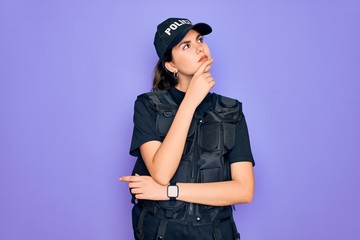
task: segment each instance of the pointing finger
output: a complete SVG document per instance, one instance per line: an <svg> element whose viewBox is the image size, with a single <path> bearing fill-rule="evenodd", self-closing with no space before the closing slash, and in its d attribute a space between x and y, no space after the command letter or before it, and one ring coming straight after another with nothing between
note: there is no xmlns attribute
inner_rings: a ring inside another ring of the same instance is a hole
<svg viewBox="0 0 360 240"><path fill-rule="evenodd" d="M125 182L140 181L141 181L141 176L124 176L120 178L119 177L119 181Z"/></svg>

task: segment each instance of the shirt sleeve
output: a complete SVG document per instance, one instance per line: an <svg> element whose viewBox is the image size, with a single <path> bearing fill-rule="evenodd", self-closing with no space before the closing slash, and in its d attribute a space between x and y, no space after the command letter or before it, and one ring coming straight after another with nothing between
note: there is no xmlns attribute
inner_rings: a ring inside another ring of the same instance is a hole
<svg viewBox="0 0 360 240"><path fill-rule="evenodd" d="M255 165L255 161L254 161L251 149L249 135L247 126L244 114L242 113L241 112L242 116L241 119L237 125L236 128L236 136L235 141L234 148L229 152L228 157L230 164L237 162L251 162L254 167Z"/></svg>
<svg viewBox="0 0 360 240"><path fill-rule="evenodd" d="M130 151L129 150L130 155L138 157L140 156L140 152L139 147L146 142L154 140L161 141L161 137L156 129L156 113L154 107L149 103L148 99L145 95L141 95L137 97L134 106L134 114L133 119L134 125L131 144Z"/></svg>

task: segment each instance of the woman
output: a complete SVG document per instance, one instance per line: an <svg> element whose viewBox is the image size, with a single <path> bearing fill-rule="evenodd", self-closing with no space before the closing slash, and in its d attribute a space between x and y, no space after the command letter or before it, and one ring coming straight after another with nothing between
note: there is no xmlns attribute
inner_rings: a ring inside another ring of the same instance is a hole
<svg viewBox="0 0 360 240"><path fill-rule="evenodd" d="M211 33L212 29L208 24L200 23L193 25L188 19L178 18L169 18L158 25L154 43L159 59L156 69L153 85L153 92L139 95L135 103L134 128L130 154L138 157L132 176L125 176L119 179L127 183L137 201L133 208L133 219L134 235L136 239L199 239L203 240L212 239L240 239L232 215L231 205L251 202L254 190L253 157L251 152L247 128L241 105L237 100L221 96L209 91L216 84L209 70L213 62L207 45L203 40L203 36Z"/></svg>

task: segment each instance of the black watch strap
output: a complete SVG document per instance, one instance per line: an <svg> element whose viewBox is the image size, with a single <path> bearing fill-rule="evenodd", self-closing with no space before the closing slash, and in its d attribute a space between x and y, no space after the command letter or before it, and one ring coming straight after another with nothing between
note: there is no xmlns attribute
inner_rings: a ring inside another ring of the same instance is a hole
<svg viewBox="0 0 360 240"><path fill-rule="evenodd" d="M170 205L175 205L177 200L176 199L178 196L179 192L178 185L177 187L176 182L170 182L169 186L168 187L168 191L169 201ZM176 188L177 193L176 196L169 196L169 187L174 188Z"/></svg>

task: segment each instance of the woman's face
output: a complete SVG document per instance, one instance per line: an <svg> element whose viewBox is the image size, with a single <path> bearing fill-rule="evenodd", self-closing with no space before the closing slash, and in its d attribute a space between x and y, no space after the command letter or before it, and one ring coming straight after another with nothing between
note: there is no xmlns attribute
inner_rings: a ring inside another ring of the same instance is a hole
<svg viewBox="0 0 360 240"><path fill-rule="evenodd" d="M210 51L207 45L203 40L203 37L196 31L191 29L181 41L181 42L172 48L172 57L171 66L177 70L179 74L180 79L182 75L187 76L193 76L200 66L204 62L210 58ZM173 70L168 68L170 71L174 72Z"/></svg>

